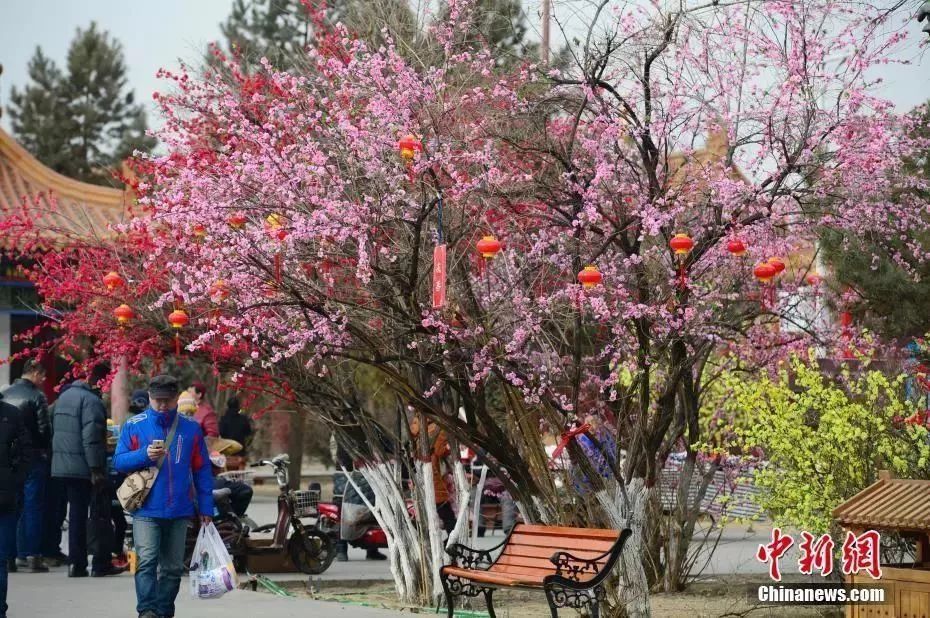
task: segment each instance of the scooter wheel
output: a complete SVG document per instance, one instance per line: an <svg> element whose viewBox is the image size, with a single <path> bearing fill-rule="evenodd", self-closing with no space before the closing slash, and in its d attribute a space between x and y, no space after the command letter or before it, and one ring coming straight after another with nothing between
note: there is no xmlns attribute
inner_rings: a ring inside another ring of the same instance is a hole
<svg viewBox="0 0 930 618"><path fill-rule="evenodd" d="M335 558L335 546L330 536L317 530L305 529L303 535L293 534L288 541L288 552L293 562L300 572L311 575L321 574L327 570Z"/></svg>

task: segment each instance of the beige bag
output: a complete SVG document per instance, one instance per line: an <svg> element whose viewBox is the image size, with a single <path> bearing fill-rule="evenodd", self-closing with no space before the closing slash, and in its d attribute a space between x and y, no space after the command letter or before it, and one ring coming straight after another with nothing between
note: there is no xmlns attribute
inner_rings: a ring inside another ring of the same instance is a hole
<svg viewBox="0 0 930 618"><path fill-rule="evenodd" d="M124 510L131 513L139 509L144 503L155 482L165 457L162 457L155 466L149 467L129 474L116 491L117 497ZM169 432L166 443L166 454L170 452L170 448L173 442L177 427L179 416L177 412Z"/></svg>

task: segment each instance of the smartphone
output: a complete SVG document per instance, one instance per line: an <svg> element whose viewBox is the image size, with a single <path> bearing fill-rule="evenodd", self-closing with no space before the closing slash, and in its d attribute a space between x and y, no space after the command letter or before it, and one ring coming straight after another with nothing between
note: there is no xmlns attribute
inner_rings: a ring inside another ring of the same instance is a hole
<svg viewBox="0 0 930 618"><path fill-rule="evenodd" d="M165 443L164 440L158 439L156 439L152 441L152 446L156 448L164 448Z"/></svg>

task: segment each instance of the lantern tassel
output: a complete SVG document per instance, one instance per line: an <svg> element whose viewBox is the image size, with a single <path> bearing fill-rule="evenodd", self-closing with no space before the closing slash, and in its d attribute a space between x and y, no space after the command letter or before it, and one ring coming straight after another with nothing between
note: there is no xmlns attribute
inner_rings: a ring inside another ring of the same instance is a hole
<svg viewBox="0 0 930 618"><path fill-rule="evenodd" d="M179 334L177 331L175 334L175 355L180 358L180 341Z"/></svg>
<svg viewBox="0 0 930 618"><path fill-rule="evenodd" d="M276 284L280 285L281 281L282 273L282 257L280 251L275 254L274 265L274 275Z"/></svg>

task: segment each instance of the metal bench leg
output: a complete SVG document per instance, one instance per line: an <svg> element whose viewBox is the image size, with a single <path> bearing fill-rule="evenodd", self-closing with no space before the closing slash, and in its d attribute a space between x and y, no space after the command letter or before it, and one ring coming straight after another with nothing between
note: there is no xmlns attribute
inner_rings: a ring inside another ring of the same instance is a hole
<svg viewBox="0 0 930 618"><path fill-rule="evenodd" d="M558 618L558 612L552 592L550 588L546 587L544 590L551 613L551 618Z"/></svg>
<svg viewBox="0 0 930 618"><path fill-rule="evenodd" d="M494 589L490 588L484 588L483 592L486 602L487 609L489 614L490 618L496 618L493 606L493 595Z"/></svg>
<svg viewBox="0 0 930 618"><path fill-rule="evenodd" d="M444 591L445 596L447 604L447 618L454 618L454 598L452 593L448 585L447 580L445 576L441 576L441 584Z"/></svg>

